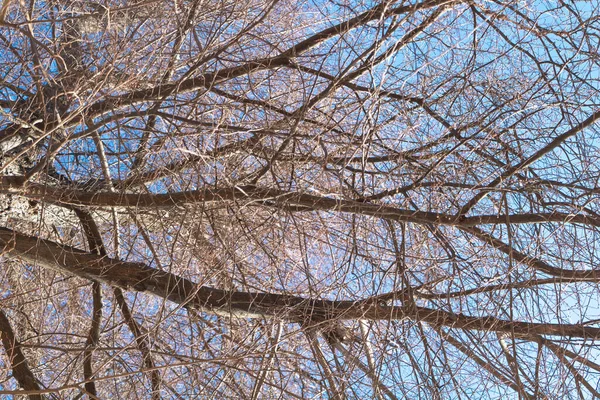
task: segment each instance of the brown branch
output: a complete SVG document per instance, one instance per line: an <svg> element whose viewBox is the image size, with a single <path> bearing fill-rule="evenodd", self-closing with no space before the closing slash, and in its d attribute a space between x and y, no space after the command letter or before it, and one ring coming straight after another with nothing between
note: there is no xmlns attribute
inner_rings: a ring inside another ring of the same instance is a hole
<svg viewBox="0 0 600 400"><path fill-rule="evenodd" d="M573 359L581 364L600 372L600 365L578 354L560 346L550 340L539 337L538 342L552 350L552 352L561 354Z"/></svg>
<svg viewBox="0 0 600 400"><path fill-rule="evenodd" d="M100 282L94 281L92 286L93 306L92 319L90 329L86 340L83 364L84 369L85 389L91 398L97 398L97 393L92 366L92 359L93 353L99 342L100 331L100 327L102 316L102 290ZM89 245L91 252L100 256L105 256L106 254L99 231L91 215L85 211L76 208L72 208L79 218Z"/></svg>
<svg viewBox="0 0 600 400"><path fill-rule="evenodd" d="M436 330L440 337L447 341L461 352L471 359L482 368L498 379L501 382L517 392L518 393L522 393L521 388L516 383L512 381L506 376L497 370L495 366L488 362L482 359L473 351L467 346L442 329L437 328ZM524 393L526 398L533 399L531 395Z"/></svg>
<svg viewBox="0 0 600 400"><path fill-rule="evenodd" d="M517 250L500 240L476 227L461 227L462 230L471 234L505 254L508 255L520 263L533 268L548 275L572 280L587 281L600 279L600 270L568 270L555 267L537 258L529 256Z"/></svg>
<svg viewBox="0 0 600 400"><path fill-rule="evenodd" d="M263 130L252 131L257 135L240 141L218 147L211 151L199 155L195 155L182 160L177 160L149 171L145 171L141 172L137 171L125 180L113 182L118 189L126 190L131 187L146 184L171 175L175 175L208 159L220 157L240 150L247 147L256 145L260 140L262 135L272 134ZM212 128L217 129L221 129L222 127L211 123Z"/></svg>
<svg viewBox="0 0 600 400"><path fill-rule="evenodd" d="M538 151L524 160L510 167L503 173L487 185L487 187L494 187L505 181L513 175L523 169L527 167L548 153L552 151L564 143L568 139L589 126L593 125L600 117L600 110L598 110L583 121L557 137L548 144ZM489 192L485 191L477 194L462 207L458 214L461 215L465 215Z"/></svg>
<svg viewBox="0 0 600 400"><path fill-rule="evenodd" d="M361 370L370 378L373 383L373 386L385 394L389 398L393 400L397 400L398 399L390 389L385 385L381 381L377 375L374 369L370 366L365 365L358 357L353 354L353 352L345 348L341 343L337 342L331 346L336 349L349 361L356 366ZM377 398L381 398L381 396L377 396Z"/></svg>
<svg viewBox="0 0 600 400"><path fill-rule="evenodd" d="M3 0L0 9L0 22L4 22L6 21L6 17L8 14L9 9L12 3L14 3L14 0Z"/></svg>
<svg viewBox="0 0 600 400"><path fill-rule="evenodd" d="M35 377L29 367L26 359L21 349L21 345L17 339L6 315L1 309L0 311L0 333L2 342L13 371L13 376L24 390L28 391L30 390L37 391L41 389ZM39 394L30 394L29 398L33 400L42 400L43 396Z"/></svg>
<svg viewBox="0 0 600 400"><path fill-rule="evenodd" d="M142 263L122 261L94 254L36 237L27 236L5 228L0 228L0 243L8 255L42 267L123 288L148 293L184 306L215 314L247 318L271 316L278 316L293 322L312 320L322 321L367 319L376 320L399 320L408 318L438 326L446 326L458 329L514 333L518 337L530 338L534 335L547 335L567 337L600 338L600 329L577 324L534 323L502 320L491 316L477 317L423 307L389 306L356 300L334 301L271 293L259 293L222 290L199 285L185 278L172 273L156 270Z"/></svg>
<svg viewBox="0 0 600 400"><path fill-rule="evenodd" d="M502 283L494 285L481 286L473 288L443 293L429 293L420 291L415 289L413 292L415 297L423 299L446 299L466 296L496 291L506 291L515 289L532 288L537 286L550 285L558 285L576 282L586 282L584 281L594 282L598 280L593 277L586 280L582 279L559 277L561 278L555 278L537 279L532 279L519 282L507 283ZM406 291L402 290L377 296L376 300L385 300L398 298Z"/></svg>
<svg viewBox="0 0 600 400"><path fill-rule="evenodd" d="M583 377L575 367L572 362L569 361L561 351L552 346L547 346L555 355L560 361L571 373L574 377L577 382L583 384L593 396L595 398L600 398L600 393Z"/></svg>
<svg viewBox="0 0 600 400"><path fill-rule="evenodd" d="M156 368L151 354L151 350L149 345L142 330L133 317L120 288L114 288L113 292L118 305L128 326L135 338L137 346L142 355L144 365L147 370L150 371L150 378L152 389L152 399L156 400L160 399L160 388L161 384L160 371Z"/></svg>
<svg viewBox="0 0 600 400"><path fill-rule="evenodd" d="M318 365L322 368L324 377L326 378L329 388L329 398L336 400L340 400L344 399L343 390L338 383L338 381L327 361L319 342L318 337L315 331L307 329L305 332L310 347Z"/></svg>
<svg viewBox="0 0 600 400"><path fill-rule="evenodd" d="M204 88L209 88L219 83L266 69L271 69L284 66L289 66L292 59L331 38L340 35L371 21L421 10L461 3L455 0L426 0L420 3L391 8L389 3L385 2L357 16L316 33L277 55L272 57L250 61L240 65L230 67L174 82L160 84L151 88L132 91L118 96L110 97L92 104L84 110L78 109L67 115L63 116L62 121L44 121L42 130L46 132L51 131L61 125L67 128L74 126L125 106L146 102L153 102L159 99L163 100L174 93L181 94ZM0 131L0 143L7 142L19 135L28 136L20 125L14 124Z"/></svg>
<svg viewBox="0 0 600 400"><path fill-rule="evenodd" d="M149 370L152 389L152 399L160 399L160 386L161 382L159 370L155 366L151 353L150 347L145 338L141 329L133 317L120 288L114 287L113 292L118 305L128 326L135 338L138 348L142 355L144 366ZM86 211L73 207L82 224L86 236L92 253L98 254L99 256L106 257L107 253L97 226L91 215ZM94 384L87 375L85 379L89 381L86 385L86 390L91 393L96 393L94 387L94 392L87 388L87 384ZM94 291L94 308L96 308L96 291ZM90 331L90 338L92 333L92 328ZM101 306L101 296L99 305ZM91 364L89 367L91 372Z"/></svg>
<svg viewBox="0 0 600 400"><path fill-rule="evenodd" d="M328 39L338 36L371 21L378 20L383 17L389 17L431 8L461 3L461 1L451 0L427 0L413 5L403 5L391 9L389 2L384 2L373 8L357 16L316 33L277 55L272 57L250 61L241 65L225 68L221 70L204 74L198 77L189 78L178 82L161 84L149 89L138 90L116 97L109 98L93 105L87 110L88 118L97 117L108 111L113 111L116 107L154 100L175 92L180 94L203 88L211 87L218 83L255 72L289 65L291 59L319 45Z"/></svg>
<svg viewBox="0 0 600 400"><path fill-rule="evenodd" d="M251 395L251 400L258 400L260 392L271 371L272 365L276 356L281 339L282 331L282 322L278 321L275 325L273 335L270 340L269 343L270 350L267 348L261 362L259 370L260 372L253 387Z"/></svg>
<svg viewBox="0 0 600 400"><path fill-rule="evenodd" d="M528 213L505 215L484 215L468 217L459 217L449 214L402 209L386 205L334 198L309 194L258 187L252 185L159 194L137 193L92 192L32 183L21 186L21 176L5 176L1 178L0 192L18 194L32 199L65 205L87 206L104 208L111 207L162 208L205 202L235 200L248 201L265 206L287 209L306 211L331 211L344 212L413 223L445 225L467 228L479 225L505 223L508 218L512 224L522 224L556 222L577 223L600 227L600 218L579 214L574 215L560 212L538 213Z"/></svg>
<svg viewBox="0 0 600 400"><path fill-rule="evenodd" d="M100 331L100 327L102 316L102 295L101 284L97 282L93 282L92 290L93 294L93 305L92 320L85 347L83 365L84 369L85 389L91 398L97 398L97 393L92 366L92 359L93 353L99 342Z"/></svg>

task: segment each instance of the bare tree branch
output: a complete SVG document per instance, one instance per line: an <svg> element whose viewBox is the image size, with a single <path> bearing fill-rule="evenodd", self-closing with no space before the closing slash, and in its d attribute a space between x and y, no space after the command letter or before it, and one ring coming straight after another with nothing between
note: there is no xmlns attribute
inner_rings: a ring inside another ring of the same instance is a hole
<svg viewBox="0 0 600 400"><path fill-rule="evenodd" d="M4 311L0 310L0 329L2 342L8 359L13 371L13 376L22 388L27 391L32 390L39 390L41 389L35 377L29 367L26 359L22 351L21 346L14 333L7 317ZM33 400L39 400L43 399L43 395L34 394L30 394L29 398Z"/></svg>

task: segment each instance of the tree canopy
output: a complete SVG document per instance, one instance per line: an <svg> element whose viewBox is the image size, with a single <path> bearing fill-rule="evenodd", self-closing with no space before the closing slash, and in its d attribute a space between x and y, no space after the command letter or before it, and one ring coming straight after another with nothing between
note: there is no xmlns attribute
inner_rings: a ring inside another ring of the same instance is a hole
<svg viewBox="0 0 600 400"><path fill-rule="evenodd" d="M35 399L81 398L332 399L451 399L498 398L551 399L600 397L600 247L600 57L600 3L595 1L315 0L160 0L2 1L0 16L0 396L19 395Z"/></svg>

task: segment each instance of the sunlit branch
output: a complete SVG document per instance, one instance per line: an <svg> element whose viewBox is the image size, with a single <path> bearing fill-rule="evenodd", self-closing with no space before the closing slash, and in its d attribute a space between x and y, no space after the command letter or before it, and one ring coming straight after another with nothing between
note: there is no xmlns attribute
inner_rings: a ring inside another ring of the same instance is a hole
<svg viewBox="0 0 600 400"><path fill-rule="evenodd" d="M153 360L150 347L140 327L133 317L122 291L119 287L113 287L113 294L125 321L134 336L139 350L142 354L144 365L150 372L150 379L152 386L152 398L156 399L160 398L160 391L161 381L159 371L155 368L155 364ZM106 257L108 254L102 240L102 237L94 220L90 213L76 208L72 208L75 212L80 220L92 254L96 254L101 257ZM102 315L101 290L101 286L94 281L94 305L93 322L88 339L89 345L86 341L86 351L91 344L97 348L99 323ZM90 370L87 377L86 390L91 393L95 393L95 388L91 379L91 364L85 368ZM84 362L91 358L91 353L90 356L84 360Z"/></svg>
<svg viewBox="0 0 600 400"><path fill-rule="evenodd" d="M0 241L4 246L4 251L23 260L46 268L119 287L126 289L149 293L172 302L215 314L248 318L276 316L292 321L318 321L355 319L398 320L408 318L439 326L449 326L454 328L501 332L513 332L518 336L545 335L590 338L600 337L600 328L578 325L508 321L489 316L485 317L476 317L423 307L405 306L388 306L358 301L336 301L315 299L271 293L255 293L222 290L198 285L187 279L165 271L159 271L140 263L122 261L100 256L40 238L23 235L5 228L0 228Z"/></svg>
<svg viewBox="0 0 600 400"><path fill-rule="evenodd" d="M60 204L99 207L167 208L189 204L218 201L248 201L247 205L260 205L286 209L300 206L305 211L329 211L342 212L413 223L455 226L463 228L475 227L481 225L504 223L508 219L511 224L524 224L558 222L563 223L575 223L593 226L600 226L600 221L596 217L579 214L567 214L559 212L541 213L529 213L506 215L486 215L466 217L459 217L449 214L407 210L385 205L333 198L303 193L264 188L252 185L217 189L209 189L184 192L153 194L143 193L91 192L38 184L29 184L22 188L22 177L2 177L1 191L22 195L28 198Z"/></svg>
<svg viewBox="0 0 600 400"><path fill-rule="evenodd" d="M505 254L511 256L515 260L522 264L533 268L539 271L554 277L558 277L568 279L585 281L596 280L600 278L600 270L567 270L553 266L537 258L525 254L517 250L500 240L485 232L479 228L474 226L461 228L462 230L471 234Z"/></svg>
<svg viewBox="0 0 600 400"><path fill-rule="evenodd" d="M83 374L86 381L85 386L86 390L92 398L97 398L97 392L94 380L94 374L92 365L94 348L98 345L100 334L100 326L102 318L102 291L101 286L98 282L94 282L92 287L93 305L91 324L86 342L86 345L84 353L83 366L84 367Z"/></svg>
<svg viewBox="0 0 600 400"><path fill-rule="evenodd" d="M547 154L560 146L568 139L574 136L586 128L594 124L600 117L600 111L596 111L586 118L586 119L552 140L551 142L530 156L518 163L512 166L508 166L506 170L486 186L491 187L497 186L508 179L516 173L529 166ZM462 216L466 215L488 192L480 192L468 201L461 209L458 214Z"/></svg>
<svg viewBox="0 0 600 400"><path fill-rule="evenodd" d="M29 367L27 360L22 352L21 345L16 336L4 311L0 310L0 332L2 343L13 372L13 376L24 390L32 390L36 391L41 389L36 378ZM30 394L29 398L33 400L42 400L44 396L37 394Z"/></svg>
<svg viewBox="0 0 600 400"><path fill-rule="evenodd" d="M453 346L466 355L477 364L497 379L518 393L523 393L520 387L514 382L498 370L495 366L481 358L467 346L454 337L448 332L439 328L436 330L441 337ZM532 399L535 397L525 392L526 398Z"/></svg>

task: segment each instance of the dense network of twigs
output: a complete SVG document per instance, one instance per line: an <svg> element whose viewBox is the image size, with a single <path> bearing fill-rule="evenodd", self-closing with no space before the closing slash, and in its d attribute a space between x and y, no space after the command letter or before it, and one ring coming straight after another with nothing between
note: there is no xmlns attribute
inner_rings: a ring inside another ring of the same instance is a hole
<svg viewBox="0 0 600 400"><path fill-rule="evenodd" d="M309 0L160 0L3 1L0 12L0 396L25 395L32 399L87 398L317 399L588 398L600 395L600 182L600 5L597 1Z"/></svg>

